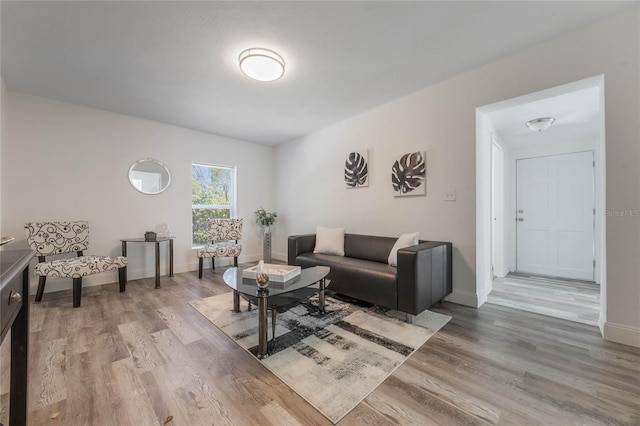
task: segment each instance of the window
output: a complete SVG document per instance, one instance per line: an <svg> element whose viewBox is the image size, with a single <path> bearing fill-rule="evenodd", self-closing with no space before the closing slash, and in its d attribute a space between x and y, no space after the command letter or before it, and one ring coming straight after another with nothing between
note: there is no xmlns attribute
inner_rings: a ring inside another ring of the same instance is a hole
<svg viewBox="0 0 640 426"><path fill-rule="evenodd" d="M236 171L235 167L216 166L196 163L192 163L192 246L197 247L209 243L207 229L208 220L212 218L234 218L236 214Z"/></svg>

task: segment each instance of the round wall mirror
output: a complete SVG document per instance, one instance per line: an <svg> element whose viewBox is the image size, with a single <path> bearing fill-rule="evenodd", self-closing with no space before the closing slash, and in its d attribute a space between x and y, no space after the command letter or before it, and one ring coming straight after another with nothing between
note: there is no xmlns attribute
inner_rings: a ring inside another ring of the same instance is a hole
<svg viewBox="0 0 640 426"><path fill-rule="evenodd" d="M162 192L169 186L171 178L169 171L163 163L153 159L144 159L135 162L129 170L128 177L131 184L135 189L145 194L157 194Z"/></svg>

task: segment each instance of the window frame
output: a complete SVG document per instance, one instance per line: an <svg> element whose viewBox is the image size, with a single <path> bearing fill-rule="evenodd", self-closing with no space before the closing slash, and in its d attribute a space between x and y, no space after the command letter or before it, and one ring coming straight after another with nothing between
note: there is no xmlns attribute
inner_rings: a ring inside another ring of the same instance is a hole
<svg viewBox="0 0 640 426"><path fill-rule="evenodd" d="M231 173L230 205L208 204L193 204L193 193L192 193L191 216L192 217L191 224L191 243L192 249L196 249L204 247L204 244L196 244L194 241L194 236L193 209L213 210L217 209L224 210L229 210L229 218L237 218L237 166L232 166L206 163L197 161L191 161L191 176L193 176L193 167L196 166L229 170Z"/></svg>

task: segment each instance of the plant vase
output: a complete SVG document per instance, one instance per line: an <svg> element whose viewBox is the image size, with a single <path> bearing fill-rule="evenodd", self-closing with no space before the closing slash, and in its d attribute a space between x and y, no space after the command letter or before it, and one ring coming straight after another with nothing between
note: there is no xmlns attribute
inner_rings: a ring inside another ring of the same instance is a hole
<svg viewBox="0 0 640 426"><path fill-rule="evenodd" d="M271 233L269 225L264 227L263 240L263 259L265 263L269 263L272 261L271 254Z"/></svg>

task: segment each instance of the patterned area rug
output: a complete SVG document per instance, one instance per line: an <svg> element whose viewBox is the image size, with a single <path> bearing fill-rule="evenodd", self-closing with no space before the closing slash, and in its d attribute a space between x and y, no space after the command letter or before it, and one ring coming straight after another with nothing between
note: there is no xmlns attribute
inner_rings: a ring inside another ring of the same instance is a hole
<svg viewBox="0 0 640 426"><path fill-rule="evenodd" d="M311 299L283 313L277 314L275 340L269 343L269 357L261 361L266 367L331 421L335 424L355 407L402 364L408 357L449 321L451 317L433 312L426 311L417 318L418 325L412 325L398 319L399 313L376 307L365 308L327 297L326 314L320 314L317 307L317 300ZM257 308L247 311L247 302L242 302L242 312L232 313L233 299L232 292L191 302L192 306L237 343L255 356L257 352ZM269 339L271 339L271 326L269 313Z"/></svg>

